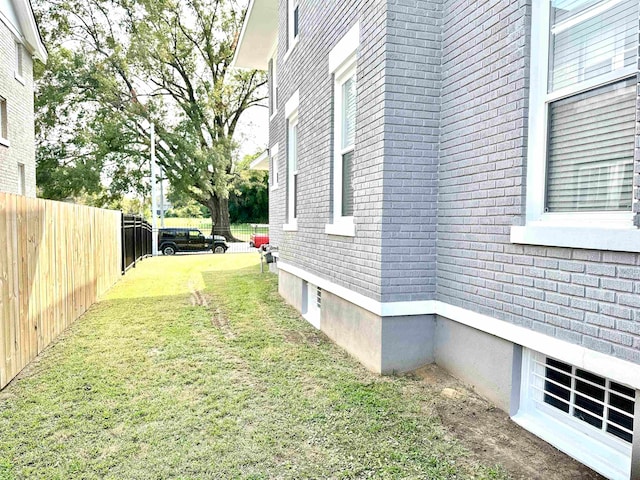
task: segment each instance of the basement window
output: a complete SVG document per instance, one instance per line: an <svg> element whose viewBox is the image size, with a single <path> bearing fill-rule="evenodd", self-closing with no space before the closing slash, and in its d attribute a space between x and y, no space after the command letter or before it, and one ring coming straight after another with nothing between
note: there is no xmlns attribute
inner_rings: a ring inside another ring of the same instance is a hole
<svg viewBox="0 0 640 480"><path fill-rule="evenodd" d="M629 479L637 393L635 389L552 357L525 349L523 359L520 409L513 419L522 426L608 478L617 479Z"/></svg>
<svg viewBox="0 0 640 480"><path fill-rule="evenodd" d="M547 357L544 364L539 360L535 360L535 370L533 375L544 381L543 386L534 386L538 392L540 397L544 403L601 431L630 444L632 443L635 396L634 390L605 378L585 371L554 359Z"/></svg>

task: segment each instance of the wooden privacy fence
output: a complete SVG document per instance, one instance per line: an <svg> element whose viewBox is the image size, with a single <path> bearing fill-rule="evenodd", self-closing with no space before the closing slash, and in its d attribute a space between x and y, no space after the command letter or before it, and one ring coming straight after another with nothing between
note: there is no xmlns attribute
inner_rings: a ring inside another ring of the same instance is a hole
<svg viewBox="0 0 640 480"><path fill-rule="evenodd" d="M63 331L95 302L98 296L106 292L121 276L121 216L119 212L0 193L0 390Z"/></svg>

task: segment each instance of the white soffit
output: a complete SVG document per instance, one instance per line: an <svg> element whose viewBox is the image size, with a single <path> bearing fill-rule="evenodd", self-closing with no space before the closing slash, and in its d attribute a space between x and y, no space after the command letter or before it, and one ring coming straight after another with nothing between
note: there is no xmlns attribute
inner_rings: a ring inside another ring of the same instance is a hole
<svg viewBox="0 0 640 480"><path fill-rule="evenodd" d="M232 66L239 68L266 70L273 47L277 39L278 27L278 0L251 0L248 8L232 62Z"/></svg>
<svg viewBox="0 0 640 480"><path fill-rule="evenodd" d="M269 170L269 152L265 151L258 157L252 161L249 168L252 170Z"/></svg>
<svg viewBox="0 0 640 480"><path fill-rule="evenodd" d="M2 12L4 19L14 18L18 21L18 25L13 25L20 33L27 49L31 54L42 62L47 63L48 54L41 37L30 0L9 0L15 16L6 14L7 2L2 2L5 11Z"/></svg>

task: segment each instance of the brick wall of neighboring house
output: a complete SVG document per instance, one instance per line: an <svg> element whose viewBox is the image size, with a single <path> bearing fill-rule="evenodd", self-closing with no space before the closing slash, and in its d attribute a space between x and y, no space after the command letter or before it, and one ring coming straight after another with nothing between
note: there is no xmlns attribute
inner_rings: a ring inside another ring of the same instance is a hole
<svg viewBox="0 0 640 480"><path fill-rule="evenodd" d="M24 85L15 78L16 55L15 50L15 37L6 26L0 21L0 65L0 95L7 100L8 122L8 139L11 146L0 145L0 190L14 193L18 193L18 164L22 162L25 166L25 178L26 196L36 197L35 162L34 119L33 60L27 51L23 49L23 73Z"/></svg>
<svg viewBox="0 0 640 480"><path fill-rule="evenodd" d="M386 46L385 41L387 14L386 2L382 0L361 0L316 2L308 0L300 0L300 36L298 44L285 61L287 50L286 1L280 1L277 77L278 81L278 100L277 111L270 128L270 146L279 144L278 164L281 186L270 194L270 219L272 244L279 246L281 260L331 280L352 290L379 300L381 296L381 240L383 181L383 148ZM356 238L330 236L325 233L325 225L331 221L331 202L332 180L331 176L333 113L332 99L333 79L329 71L329 52L358 20L360 24L360 52L357 62L357 103L356 138L354 162L355 220ZM282 232L282 226L285 222L287 155L285 104L299 88L298 159L299 184L297 232Z"/></svg>
<svg viewBox="0 0 640 480"><path fill-rule="evenodd" d="M444 4L442 107L438 207L437 276L437 299L525 327L626 360L640 363L640 256L630 253L510 244L510 226L522 223L525 212L525 196L529 53L531 14L531 0L446 0Z"/></svg>

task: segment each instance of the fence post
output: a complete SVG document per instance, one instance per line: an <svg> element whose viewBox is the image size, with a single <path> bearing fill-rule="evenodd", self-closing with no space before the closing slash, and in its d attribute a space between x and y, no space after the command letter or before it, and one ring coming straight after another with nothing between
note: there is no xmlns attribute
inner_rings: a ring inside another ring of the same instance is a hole
<svg viewBox="0 0 640 480"><path fill-rule="evenodd" d="M121 246L122 244L121 253L121 269L123 276L126 271L126 247L125 224L125 215L121 212Z"/></svg>
<svg viewBox="0 0 640 480"><path fill-rule="evenodd" d="M133 222L133 254L134 252L133 259L133 268L136 268L137 258L137 227L137 217L134 217Z"/></svg>

